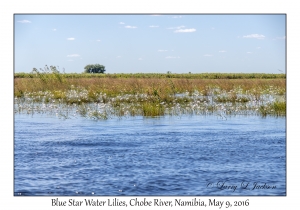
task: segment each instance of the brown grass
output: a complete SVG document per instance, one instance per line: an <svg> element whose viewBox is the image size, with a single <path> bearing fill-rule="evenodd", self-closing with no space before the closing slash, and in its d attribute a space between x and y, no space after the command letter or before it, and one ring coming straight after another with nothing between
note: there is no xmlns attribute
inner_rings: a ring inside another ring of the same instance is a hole
<svg viewBox="0 0 300 210"><path fill-rule="evenodd" d="M196 90L205 94L210 88L217 87L224 90L229 91L235 88L239 87L246 91L254 91L258 92L271 86L278 89L284 93L286 88L286 79L180 79L174 78L170 79L160 78L67 78L62 82L55 80L43 81L38 78L14 78L14 90L15 96L20 96L25 92L52 91L65 91L70 89L73 87L78 87L87 89L91 95L94 93L105 93L109 95L128 94L145 93L151 95L155 95L159 97L163 97L167 95L178 93L182 93L187 91L191 93Z"/></svg>

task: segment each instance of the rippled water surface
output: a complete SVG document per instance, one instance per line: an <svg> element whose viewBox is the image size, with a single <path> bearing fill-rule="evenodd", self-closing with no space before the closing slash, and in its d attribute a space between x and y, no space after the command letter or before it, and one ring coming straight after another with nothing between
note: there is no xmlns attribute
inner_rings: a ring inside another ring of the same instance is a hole
<svg viewBox="0 0 300 210"><path fill-rule="evenodd" d="M20 114L15 116L14 153L14 189L15 195L142 195L278 195L286 195L286 129L285 118L250 116L236 116L225 119L215 116L194 116L153 118L133 117L100 121L95 121L82 118L62 120L51 116L45 116Z"/></svg>

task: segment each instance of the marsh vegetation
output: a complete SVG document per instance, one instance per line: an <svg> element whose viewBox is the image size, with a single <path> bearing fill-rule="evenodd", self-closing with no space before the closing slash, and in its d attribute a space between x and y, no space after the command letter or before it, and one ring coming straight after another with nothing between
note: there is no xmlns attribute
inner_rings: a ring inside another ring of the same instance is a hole
<svg viewBox="0 0 300 210"><path fill-rule="evenodd" d="M37 70L30 74L19 73L14 76L15 113L26 113L31 114L36 113L53 114L63 118L69 118L81 116L93 119L106 119L114 117L142 116L151 117L169 115L184 115L215 114L225 119L227 115L260 115L264 117L269 115L278 116L286 116L286 80L284 74L250 74L115 74L114 76L105 74L63 74L51 68L49 72L41 72Z"/></svg>

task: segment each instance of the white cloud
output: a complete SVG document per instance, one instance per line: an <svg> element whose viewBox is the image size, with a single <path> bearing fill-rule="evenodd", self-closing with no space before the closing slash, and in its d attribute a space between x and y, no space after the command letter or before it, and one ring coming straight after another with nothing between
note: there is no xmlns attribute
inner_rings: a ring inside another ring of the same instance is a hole
<svg viewBox="0 0 300 210"><path fill-rule="evenodd" d="M166 28L169 29L174 30L175 29L179 30L180 29L185 28L185 26L181 25L183 26L172 27Z"/></svg>
<svg viewBox="0 0 300 210"><path fill-rule="evenodd" d="M227 51L223 50L218 51L221 53L225 53Z"/></svg>
<svg viewBox="0 0 300 210"><path fill-rule="evenodd" d="M213 27L211 27L211 30L215 30L215 28Z"/></svg>
<svg viewBox="0 0 300 210"><path fill-rule="evenodd" d="M138 58L138 60L145 60L142 58Z"/></svg>
<svg viewBox="0 0 300 210"><path fill-rule="evenodd" d="M23 23L31 23L31 21L27 20L20 20L22 21L18 21L16 22Z"/></svg>
<svg viewBox="0 0 300 210"><path fill-rule="evenodd" d="M78 54L69 54L71 55L67 55L67 57L80 57L80 55Z"/></svg>
<svg viewBox="0 0 300 210"><path fill-rule="evenodd" d="M208 54L203 55L206 57L210 57L214 55Z"/></svg>
<svg viewBox="0 0 300 210"><path fill-rule="evenodd" d="M119 24L126 24L123 22L119 22Z"/></svg>
<svg viewBox="0 0 300 210"><path fill-rule="evenodd" d="M117 56L116 58L121 58L121 56Z"/></svg>
<svg viewBox="0 0 300 210"><path fill-rule="evenodd" d="M181 57L177 56L178 57L174 56L168 56L164 58L169 59L179 59Z"/></svg>
<svg viewBox="0 0 300 210"><path fill-rule="evenodd" d="M174 33L187 33L194 32L197 30L193 28L190 29L183 29L175 30Z"/></svg>
<svg viewBox="0 0 300 210"><path fill-rule="evenodd" d="M54 28L53 31L57 31L58 30Z"/></svg>
<svg viewBox="0 0 300 210"><path fill-rule="evenodd" d="M76 39L72 37L66 39L72 41Z"/></svg>
<svg viewBox="0 0 300 210"><path fill-rule="evenodd" d="M247 52L247 54L252 54L252 52Z"/></svg>
<svg viewBox="0 0 300 210"><path fill-rule="evenodd" d="M74 60L70 59L66 61L70 61L70 62Z"/></svg>
<svg viewBox="0 0 300 210"><path fill-rule="evenodd" d="M99 40L95 40L98 42L102 41L98 39Z"/></svg>
<svg viewBox="0 0 300 210"><path fill-rule="evenodd" d="M128 25L126 26L125 27L125 28L132 29L138 28L136 26L132 26Z"/></svg>
<svg viewBox="0 0 300 210"><path fill-rule="evenodd" d="M263 39L266 37L264 35L258 34L249 34L251 35L246 35L242 37L245 38L252 38L259 39Z"/></svg>
<svg viewBox="0 0 300 210"><path fill-rule="evenodd" d="M178 18L182 18L182 16L174 16L171 18L177 19Z"/></svg>
<svg viewBox="0 0 300 210"><path fill-rule="evenodd" d="M148 27L152 28L156 28L160 26L155 25L152 25Z"/></svg>
<svg viewBox="0 0 300 210"><path fill-rule="evenodd" d="M158 50L158 52L165 52L169 50L167 50Z"/></svg>

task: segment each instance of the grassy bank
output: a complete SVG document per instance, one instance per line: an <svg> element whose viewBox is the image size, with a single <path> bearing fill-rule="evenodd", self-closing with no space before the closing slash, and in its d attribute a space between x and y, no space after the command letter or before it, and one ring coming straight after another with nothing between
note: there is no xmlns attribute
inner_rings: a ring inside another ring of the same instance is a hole
<svg viewBox="0 0 300 210"><path fill-rule="evenodd" d="M90 99L92 99L94 93L105 93L109 95L145 93L151 95L158 95L162 97L168 95L178 93L198 91L203 93L205 95L213 88L219 88L223 90L229 91L236 88L240 88L244 91L250 91L257 94L270 90L276 91L279 94L285 94L286 79L236 79L232 80L228 79L176 79L169 78L165 79L151 78L117 78L66 78L59 80L54 78L45 80L46 79L32 78L16 78L14 81L14 90L15 96L21 96L26 92L50 91L54 93L58 91L66 91L74 88L83 88L88 90ZM63 94L56 93L56 97L63 97Z"/></svg>

